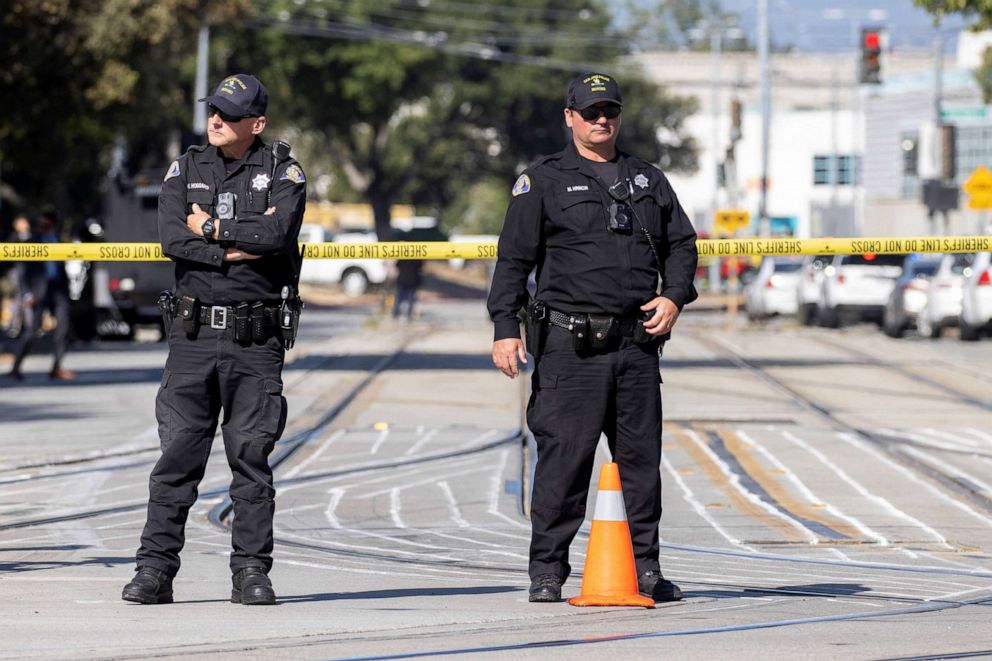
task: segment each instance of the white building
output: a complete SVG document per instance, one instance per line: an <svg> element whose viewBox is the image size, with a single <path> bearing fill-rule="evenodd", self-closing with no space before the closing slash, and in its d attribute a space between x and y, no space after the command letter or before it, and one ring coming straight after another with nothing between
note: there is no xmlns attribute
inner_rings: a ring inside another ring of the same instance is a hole
<svg viewBox="0 0 992 661"><path fill-rule="evenodd" d="M778 54L771 56L772 92L767 208L773 231L791 226L797 236L902 235L930 233L926 207L922 205L918 174L905 175L909 155L915 157L923 175L940 157L932 148L906 150L912 140L914 145L929 142L935 113L933 54L924 52L887 53L883 61L883 85L866 86L855 84L857 63L853 54ZM698 230L710 230L713 208L742 208L751 212L756 232L761 168L761 114L757 56L753 53L725 53L721 56L718 98L714 99L714 62L711 53L648 53L635 58L649 79L665 86L671 93L696 96L701 110L686 123L701 150L699 171L691 175L669 174L674 186ZM957 69L954 58L945 58L943 74L945 122L960 108L962 129L958 131L959 180L992 154L992 114L981 111L980 93L968 70ZM727 185L718 187L716 171L731 143L731 101L735 98L742 103L741 136L735 147L736 172L726 171ZM952 213L951 231L975 231L970 212ZM956 222L957 216L969 217L967 221Z"/></svg>

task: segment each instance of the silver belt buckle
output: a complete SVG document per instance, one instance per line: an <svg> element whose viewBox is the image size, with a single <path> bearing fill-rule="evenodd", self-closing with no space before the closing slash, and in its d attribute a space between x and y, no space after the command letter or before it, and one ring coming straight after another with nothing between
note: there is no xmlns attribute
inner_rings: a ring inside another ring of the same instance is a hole
<svg viewBox="0 0 992 661"><path fill-rule="evenodd" d="M210 327L214 329L223 330L227 328L227 322L228 312L226 306L212 306L210 309Z"/></svg>

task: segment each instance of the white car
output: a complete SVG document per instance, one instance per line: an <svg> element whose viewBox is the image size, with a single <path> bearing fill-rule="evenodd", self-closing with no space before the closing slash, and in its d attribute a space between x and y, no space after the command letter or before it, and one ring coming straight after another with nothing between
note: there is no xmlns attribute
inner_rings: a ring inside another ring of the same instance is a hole
<svg viewBox="0 0 992 661"><path fill-rule="evenodd" d="M803 325L812 325L816 322L818 302L821 294L825 268L832 262L832 256L818 255L805 257L800 272L799 284L796 289L797 307L797 313L798 321Z"/></svg>
<svg viewBox="0 0 992 661"><path fill-rule="evenodd" d="M960 338L966 341L973 341L979 339L988 329L992 321L992 260L989 253L977 253L971 267L971 273L965 277L962 287L962 302L961 315L959 320Z"/></svg>
<svg viewBox="0 0 992 661"><path fill-rule="evenodd" d="M371 285L380 285L387 280L389 273L385 260L372 258L364 259L304 259L300 279L301 283L312 284L339 284L346 295L356 297L365 293ZM377 241L375 233L370 231L341 232L336 235L317 224L302 224L299 238L299 242L310 244L333 242L338 243L373 243Z"/></svg>
<svg viewBox="0 0 992 661"><path fill-rule="evenodd" d="M748 317L754 319L776 315L791 315L797 312L797 291L801 278L802 258L788 257L765 257L753 278L744 289L745 307Z"/></svg>
<svg viewBox="0 0 992 661"><path fill-rule="evenodd" d="M961 313L964 281L972 272L972 266L976 254L968 253L944 255L931 281L925 305L918 315L917 326L920 335L933 338L939 338L944 328L958 326Z"/></svg>
<svg viewBox="0 0 992 661"><path fill-rule="evenodd" d="M902 271L904 255L873 254L836 255L825 270L817 313L821 325L828 327L837 327L848 321L872 320L881 323L885 306Z"/></svg>

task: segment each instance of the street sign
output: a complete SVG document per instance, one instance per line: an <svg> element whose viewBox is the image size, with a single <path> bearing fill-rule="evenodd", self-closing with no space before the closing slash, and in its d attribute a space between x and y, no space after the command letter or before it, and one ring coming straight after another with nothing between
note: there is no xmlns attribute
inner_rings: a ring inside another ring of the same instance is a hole
<svg viewBox="0 0 992 661"><path fill-rule="evenodd" d="M717 210L714 217L713 230L715 234L724 234L733 235L738 231L750 226L750 215L747 210L733 209L726 210Z"/></svg>
<svg viewBox="0 0 992 661"><path fill-rule="evenodd" d="M940 114L942 120L978 120L987 118L987 108L983 106L975 107L942 107Z"/></svg>
<svg viewBox="0 0 992 661"><path fill-rule="evenodd" d="M992 209L992 170L984 166L978 166L962 185L962 189L969 195L969 208L974 209Z"/></svg>

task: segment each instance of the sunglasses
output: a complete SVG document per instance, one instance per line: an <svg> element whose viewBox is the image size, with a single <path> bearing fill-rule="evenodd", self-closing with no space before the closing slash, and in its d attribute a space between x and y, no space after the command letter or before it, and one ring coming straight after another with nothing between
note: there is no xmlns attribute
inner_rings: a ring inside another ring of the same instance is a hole
<svg viewBox="0 0 992 661"><path fill-rule="evenodd" d="M229 123L236 123L246 118L244 117L231 115L212 105L207 104L207 118L211 117L215 114L219 115L222 121Z"/></svg>
<svg viewBox="0 0 992 661"><path fill-rule="evenodd" d="M590 107L579 110L572 108L572 112L577 112L585 121L597 121L601 115L609 119L613 119L619 116L621 112L621 106L609 105L602 107Z"/></svg>

